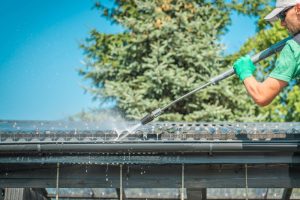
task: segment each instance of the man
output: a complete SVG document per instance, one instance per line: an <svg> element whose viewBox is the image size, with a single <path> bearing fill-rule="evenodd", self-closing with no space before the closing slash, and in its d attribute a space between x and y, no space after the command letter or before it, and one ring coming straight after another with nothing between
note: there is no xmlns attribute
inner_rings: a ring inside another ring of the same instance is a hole
<svg viewBox="0 0 300 200"><path fill-rule="evenodd" d="M276 62L274 70L270 74L268 78L262 83L257 81L252 75L256 68L249 56L242 57L235 62L233 66L236 74L244 84L247 91L256 103L260 106L265 106L271 103L273 99L277 96L284 87L287 86L289 81L296 77L300 77L300 45L299 41L300 23L300 0L277 0L275 9L265 17L265 20L272 22L278 19L281 20L281 25L287 29L290 34L294 36L297 35L294 40L289 40L284 47L281 52Z"/></svg>

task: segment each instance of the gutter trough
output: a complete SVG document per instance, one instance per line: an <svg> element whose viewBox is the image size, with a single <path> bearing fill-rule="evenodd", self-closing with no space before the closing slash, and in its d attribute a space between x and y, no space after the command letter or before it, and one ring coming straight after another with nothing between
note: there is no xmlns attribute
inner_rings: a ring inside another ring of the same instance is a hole
<svg viewBox="0 0 300 200"><path fill-rule="evenodd" d="M152 143L146 142L140 143L104 143L100 144L88 143L64 143L46 144L42 143L34 144L0 144L0 154L17 154L26 152L31 154L38 153L63 153L67 154L74 153L144 153L154 152L157 153L195 153L206 152L210 153L217 152L299 152L299 142L257 142L253 143L247 142L203 142L199 143L191 142L168 142L160 143L156 142Z"/></svg>

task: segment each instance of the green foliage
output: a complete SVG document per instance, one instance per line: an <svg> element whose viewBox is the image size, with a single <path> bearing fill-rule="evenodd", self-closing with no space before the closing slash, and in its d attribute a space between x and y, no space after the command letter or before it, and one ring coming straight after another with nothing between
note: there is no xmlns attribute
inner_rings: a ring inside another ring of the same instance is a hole
<svg viewBox="0 0 300 200"><path fill-rule="evenodd" d="M300 101L299 103L300 95L300 89L297 85L292 88L290 92L288 92L286 97L284 96L278 96L271 105L263 109L262 112L266 114L267 116L267 120L269 121L284 122L298 122L300 119Z"/></svg>
<svg viewBox="0 0 300 200"><path fill-rule="evenodd" d="M132 0L128 1L122 0L115 0L116 6L108 9L99 2L95 5L104 15L114 23L122 25L126 31L119 34L104 34L93 29L86 43L81 45L86 54L87 66L79 71L85 78L92 80L92 87L87 90L101 101L116 101L116 109L120 110L128 119L139 119L147 113L170 102L206 82L212 77L228 69L228 65L234 56L224 59L222 55L222 45L218 42L221 35L226 32L226 27L231 23L229 15L233 9L243 14L259 15L261 11L268 3L264 1L225 1L217 0L213 1L167 0ZM234 78L223 81L220 85L212 86L178 103L161 116L159 120L182 121L253 121L261 119L256 106L248 98L242 84Z"/></svg>

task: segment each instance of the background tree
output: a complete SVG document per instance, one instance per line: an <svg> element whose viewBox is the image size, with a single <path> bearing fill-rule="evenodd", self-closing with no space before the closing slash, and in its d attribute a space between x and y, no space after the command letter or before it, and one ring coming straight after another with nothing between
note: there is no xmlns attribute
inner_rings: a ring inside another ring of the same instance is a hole
<svg viewBox="0 0 300 200"><path fill-rule="evenodd" d="M128 119L139 119L147 113L166 104L207 81L212 77L228 69L228 65L238 54L224 58L222 44L220 44L220 36L226 32L226 28L231 23L230 14L234 9L242 14L258 16L266 10L270 10L268 1L257 0L243 1L226 1L218 0L214 1L164 0L150 0L146 1L140 0L117 0L114 8L107 8L99 2L95 4L103 15L113 22L122 25L126 31L119 34L106 34L100 33L96 30L92 30L90 35L85 44L80 45L85 51L87 66L81 69L80 73L87 79L92 80L92 84L88 91L94 94L95 98L103 102L116 101L116 108L124 114ZM176 104L165 114L161 116L159 120L184 121L254 121L264 119L260 114L258 108L249 100L243 87L235 77L224 81L220 84L208 88ZM251 45L245 46L240 53L248 51Z"/></svg>

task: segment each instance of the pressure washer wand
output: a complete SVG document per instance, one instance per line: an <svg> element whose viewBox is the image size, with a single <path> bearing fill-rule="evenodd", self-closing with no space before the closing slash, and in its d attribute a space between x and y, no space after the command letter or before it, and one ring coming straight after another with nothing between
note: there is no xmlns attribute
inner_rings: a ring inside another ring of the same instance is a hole
<svg viewBox="0 0 300 200"><path fill-rule="evenodd" d="M206 88L207 86L216 84L220 81L225 79L231 76L235 73L233 67L231 67L231 69L215 77L211 78L209 82L196 88L190 92L186 94L171 102L165 106L157 109L148 114L140 120L141 124L144 125L150 122L160 115L167 109L179 101L197 92L202 89ZM252 63L256 63L266 58L279 51L281 51L285 44L288 40L292 39L292 37L289 37L285 39L262 51L251 57Z"/></svg>

